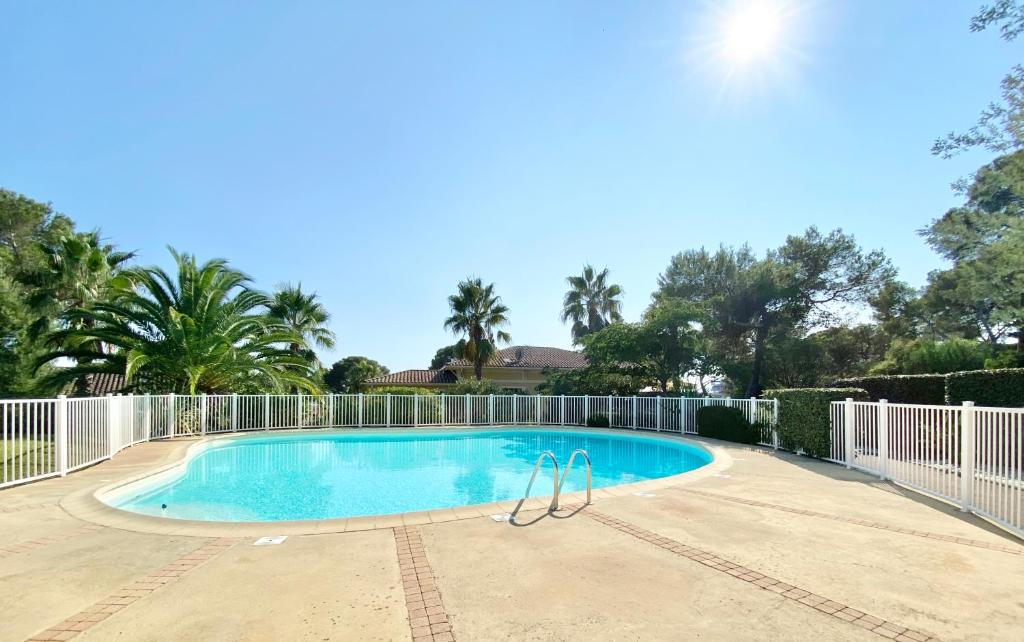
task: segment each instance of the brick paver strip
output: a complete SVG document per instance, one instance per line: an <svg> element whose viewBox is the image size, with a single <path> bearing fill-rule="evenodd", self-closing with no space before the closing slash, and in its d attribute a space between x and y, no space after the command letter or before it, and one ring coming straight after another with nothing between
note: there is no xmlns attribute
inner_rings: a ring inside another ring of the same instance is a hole
<svg viewBox="0 0 1024 642"><path fill-rule="evenodd" d="M56 625L29 638L29 642L68 640L76 636L81 632L104 620L150 594L165 585L173 582L188 571L217 556L235 544L237 540L229 538L220 538L205 543L201 546L185 555L146 575Z"/></svg>
<svg viewBox="0 0 1024 642"><path fill-rule="evenodd" d="M752 506L771 509L789 513L825 519L925 538L957 544L992 550L1018 555L1024 555L1024 545L1000 544L904 528L866 520L795 508L716 493L687 489L686 492L706 497L724 500Z"/></svg>
<svg viewBox="0 0 1024 642"><path fill-rule="evenodd" d="M401 576L409 617L409 621L413 642L453 642L454 638L450 623L435 583L433 573L425 555L423 545L418 529L410 526L393 528Z"/></svg>
<svg viewBox="0 0 1024 642"><path fill-rule="evenodd" d="M33 540L0 546L0 559L16 555L30 552L51 545L67 541L94 532L103 530L103 527L96 525L90 525L71 530L67 532L54 535L50 535L39 537Z"/></svg>
<svg viewBox="0 0 1024 642"><path fill-rule="evenodd" d="M672 553L692 560L718 571L732 576L764 590L770 591L799 604L815 609L826 615L859 626L886 638L907 642L917 642L932 641L936 638L870 615L841 603L762 574L711 553L659 535L635 525L591 509L585 511L592 519L654 545Z"/></svg>

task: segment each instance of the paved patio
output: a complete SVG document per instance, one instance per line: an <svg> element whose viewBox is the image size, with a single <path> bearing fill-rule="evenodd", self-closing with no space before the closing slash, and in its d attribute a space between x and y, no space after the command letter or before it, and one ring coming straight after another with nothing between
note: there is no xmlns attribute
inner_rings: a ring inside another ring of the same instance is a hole
<svg viewBox="0 0 1024 642"><path fill-rule="evenodd" d="M254 547L252 530L198 537L183 528L164 533L135 531L131 519L116 525L105 512L82 510L80 500L98 488L180 458L182 442L141 444L102 464L67 477L0 491L0 640L501 640L632 640L685 639L872 640L1016 640L1024 629L1024 545L995 527L947 505L838 466L763 449L722 445L733 464L717 474L643 492L599 493L594 504L546 516L541 510L521 513L522 527L494 521L470 509L417 515L415 519L349 520L345 532L293 535L282 545ZM261 534L271 535L283 530L267 524Z"/></svg>

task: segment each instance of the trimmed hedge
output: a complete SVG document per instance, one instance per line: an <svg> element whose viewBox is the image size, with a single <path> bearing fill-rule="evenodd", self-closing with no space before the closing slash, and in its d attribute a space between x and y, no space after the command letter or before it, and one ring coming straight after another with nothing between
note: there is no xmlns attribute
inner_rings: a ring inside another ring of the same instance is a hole
<svg viewBox="0 0 1024 642"><path fill-rule="evenodd" d="M593 414L587 417L586 424L589 427L601 427L606 428L610 426L609 415L602 413L596 413L598 414Z"/></svg>
<svg viewBox="0 0 1024 642"><path fill-rule="evenodd" d="M835 388L856 388L865 390L872 401L884 399L892 403L903 403L941 405L945 403L946 391L946 374L923 374L921 375L888 375L841 379L834 383Z"/></svg>
<svg viewBox="0 0 1024 642"><path fill-rule="evenodd" d="M1024 368L1009 368L1005 369L970 371L946 374L945 385L945 404L958 405L965 401L972 401L979 406L1012 407L1024 407Z"/></svg>
<svg viewBox="0 0 1024 642"><path fill-rule="evenodd" d="M868 392L859 388L804 388L767 390L763 397L778 399L778 421L777 430L781 447L817 457L827 456L831 451L830 406L831 402L844 400L848 398L864 401L868 400Z"/></svg>
<svg viewBox="0 0 1024 642"><path fill-rule="evenodd" d="M737 408L722 406L706 406L698 409L696 415L698 434L702 436L730 441L747 444L757 444L760 437L760 428L751 424L746 418L744 412Z"/></svg>
<svg viewBox="0 0 1024 642"><path fill-rule="evenodd" d="M842 379L836 382L837 386L865 389L871 400L885 399L892 403L926 404L931 405L958 405L965 401L974 401L977 406L1006 407L1024 407L1024 368L1006 368L926 375L889 375Z"/></svg>

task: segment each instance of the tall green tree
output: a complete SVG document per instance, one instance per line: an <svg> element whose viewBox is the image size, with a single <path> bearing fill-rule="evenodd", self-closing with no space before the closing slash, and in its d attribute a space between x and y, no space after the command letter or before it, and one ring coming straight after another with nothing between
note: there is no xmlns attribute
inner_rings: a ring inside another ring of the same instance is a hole
<svg viewBox="0 0 1024 642"><path fill-rule="evenodd" d="M437 350L429 365L429 369L435 370L440 369L447 365L449 362L458 357L459 348L457 344L453 344L441 348Z"/></svg>
<svg viewBox="0 0 1024 642"><path fill-rule="evenodd" d="M48 378L59 385L89 373L122 373L130 389L187 394L293 390L318 391L316 375L310 363L290 350L289 345L304 345L304 338L268 312L271 298L251 288L251 280L219 258L198 264L194 257L171 250L177 269L174 276L157 267L129 267L118 276L109 301L96 302L88 307L73 309L66 314L65 328L52 334L50 340L59 347L40 359L41 364L68 357L77 361L74 367L53 369ZM96 349L101 343L113 348L109 353Z"/></svg>
<svg viewBox="0 0 1024 642"><path fill-rule="evenodd" d="M297 286L283 285L274 294L269 307L270 314L292 330L303 341L290 343L289 348L293 354L299 355L305 346L315 346L326 349L334 348L336 336L327 326L330 316L325 306L319 301L316 293L304 293L300 282ZM313 361L317 360L315 355L308 348L304 356Z"/></svg>
<svg viewBox="0 0 1024 642"><path fill-rule="evenodd" d="M993 345L1001 343L1006 337L1016 337L1018 350L1022 349L1024 326L1024 150L997 159L979 170L967 190L965 205L949 210L922 232L929 245L952 264L951 269L931 272L923 301L927 310L947 327L963 328L965 338L979 337Z"/></svg>
<svg viewBox="0 0 1024 642"><path fill-rule="evenodd" d="M863 301L894 276L893 270L881 251L863 252L853 237L836 230L824 235L812 226L802 236L789 236L783 246L758 259L747 245L737 250L723 247L713 254L702 248L677 254L661 277L655 298L679 298L701 309L707 325L717 333L720 353L729 349L750 354L745 396L757 396L763 388L767 342L780 328L805 326L824 327L835 324L835 306Z"/></svg>
<svg viewBox="0 0 1024 642"><path fill-rule="evenodd" d="M608 283L609 270L606 268L598 272L589 264L584 266L581 275L568 276L566 280L570 288L564 297L561 319L563 323L572 320L571 333L574 344L579 344L582 338L601 329L611 323L621 322L622 290L619 285Z"/></svg>
<svg viewBox="0 0 1024 642"><path fill-rule="evenodd" d="M1024 146L1024 66L1015 65L1001 82L1001 100L990 104L982 113L976 125L961 133L951 132L945 137L934 142L931 153L948 158L968 149L981 147L1000 154L1021 150ZM1001 37L1008 42L1016 39L1024 30L1024 3L1019 0L998 0L990 4L984 5L971 21L970 30L976 32L983 31L991 27L998 27Z"/></svg>
<svg viewBox="0 0 1024 642"><path fill-rule="evenodd" d="M465 335L457 344L457 355L473 362L475 379L481 380L483 364L497 352L497 343L507 343L511 341L510 335L501 328L508 325L508 308L501 303L500 297L494 294L494 284L483 285L480 278L469 278L459 283L457 293L448 297L451 315L444 321L444 327L457 335Z"/></svg>
<svg viewBox="0 0 1024 642"><path fill-rule="evenodd" d="M390 370L376 361L362 356L350 356L335 362L332 366L324 375L324 382L328 389L333 392L346 394L357 393L361 391L366 381L372 378L388 374Z"/></svg>

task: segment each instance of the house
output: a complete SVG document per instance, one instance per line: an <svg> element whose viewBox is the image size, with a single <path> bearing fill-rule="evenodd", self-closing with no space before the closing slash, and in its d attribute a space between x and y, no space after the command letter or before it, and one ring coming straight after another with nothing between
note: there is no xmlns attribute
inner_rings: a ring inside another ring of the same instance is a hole
<svg viewBox="0 0 1024 642"><path fill-rule="evenodd" d="M60 393L69 396L77 396L96 397L121 393L126 386L124 374L111 373L89 373L81 376L78 380L66 384Z"/></svg>
<svg viewBox="0 0 1024 642"><path fill-rule="evenodd" d="M546 378L545 373L551 371L569 371L587 366L587 360L581 353L560 348L529 346L512 346L498 351L483 367L482 377L495 383L502 388L519 392L533 393ZM370 379L365 383L368 389L390 386L406 386L426 388L442 391L461 380L474 379L473 363L465 359L455 359L439 370L406 370Z"/></svg>

